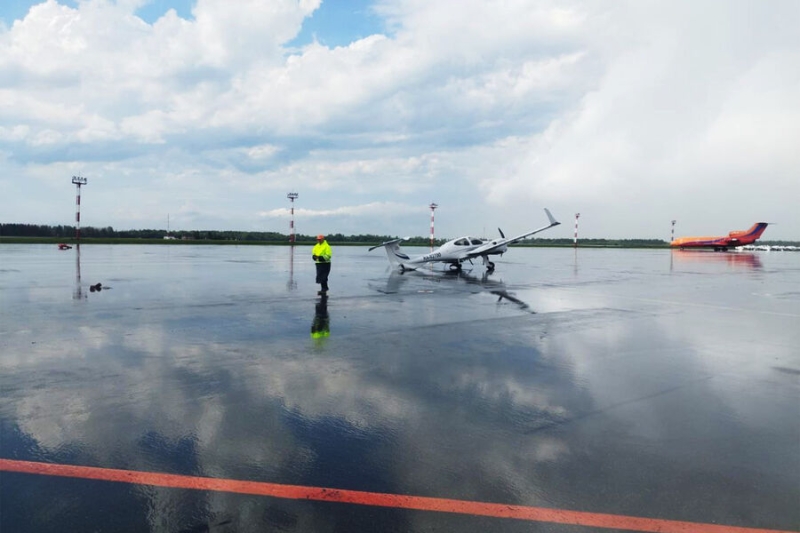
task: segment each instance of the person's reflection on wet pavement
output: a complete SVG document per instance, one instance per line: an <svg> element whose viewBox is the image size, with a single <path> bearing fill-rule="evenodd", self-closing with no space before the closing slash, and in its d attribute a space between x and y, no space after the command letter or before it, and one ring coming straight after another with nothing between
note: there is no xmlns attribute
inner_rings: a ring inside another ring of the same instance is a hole
<svg viewBox="0 0 800 533"><path fill-rule="evenodd" d="M315 305L315 315L311 327L311 337L316 340L320 341L330 336L330 320L327 305L328 299L326 295L322 295L317 301Z"/></svg>

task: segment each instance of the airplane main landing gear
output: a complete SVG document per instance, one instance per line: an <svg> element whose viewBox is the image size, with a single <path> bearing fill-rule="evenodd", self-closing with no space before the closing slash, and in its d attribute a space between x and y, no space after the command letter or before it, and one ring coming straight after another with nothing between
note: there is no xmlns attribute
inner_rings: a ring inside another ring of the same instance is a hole
<svg viewBox="0 0 800 533"><path fill-rule="evenodd" d="M449 266L450 271L455 272L460 272L462 269L462 267L460 263L450 263Z"/></svg>
<svg viewBox="0 0 800 533"><path fill-rule="evenodd" d="M489 261L486 264L487 271L489 272L493 272L495 268L495 264L493 262Z"/></svg>

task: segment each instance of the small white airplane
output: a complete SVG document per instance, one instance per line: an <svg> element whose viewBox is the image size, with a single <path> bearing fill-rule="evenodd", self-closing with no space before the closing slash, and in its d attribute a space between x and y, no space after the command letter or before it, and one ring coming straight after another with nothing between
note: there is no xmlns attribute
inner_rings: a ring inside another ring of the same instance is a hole
<svg viewBox="0 0 800 533"><path fill-rule="evenodd" d="M440 262L449 264L450 270L460 270L464 261L472 263L472 259L480 257L489 272L494 270L495 264L489 260L489 255L501 255L508 250L508 246L525 238L560 224L552 215L546 207L544 210L549 220L549 225L533 230L512 238L506 238L499 228L501 239L487 240L467 236L452 240L447 242L440 247L426 254L411 257L402 250L399 243L405 239L396 239L385 242L370 248L369 251L381 247L385 248L389 262L394 266L399 266L400 270L413 270L427 263Z"/></svg>

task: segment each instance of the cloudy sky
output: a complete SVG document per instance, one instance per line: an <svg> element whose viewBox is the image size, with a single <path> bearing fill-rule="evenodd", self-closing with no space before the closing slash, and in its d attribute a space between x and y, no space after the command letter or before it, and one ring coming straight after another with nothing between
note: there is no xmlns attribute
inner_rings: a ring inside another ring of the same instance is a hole
<svg viewBox="0 0 800 533"><path fill-rule="evenodd" d="M74 224L75 174L89 179L82 191L82 225L129 228L171 228L289 231L289 191L297 191L296 226L299 233L428 235L431 203L436 201L436 236L522 232L545 224L545 206L565 223L542 237L571 237L575 212L580 212L581 237L668 238L673 218L677 235L722 233L763 221L773 222L763 239L800 239L800 2L793 0L592 1L484 0L1 0L0 17L0 222Z"/></svg>

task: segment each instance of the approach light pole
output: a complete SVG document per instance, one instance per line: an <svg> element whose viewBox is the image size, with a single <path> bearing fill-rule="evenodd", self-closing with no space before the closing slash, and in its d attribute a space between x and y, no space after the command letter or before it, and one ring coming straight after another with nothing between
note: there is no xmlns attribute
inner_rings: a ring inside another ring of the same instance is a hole
<svg viewBox="0 0 800 533"><path fill-rule="evenodd" d="M434 211L439 205L433 202L429 206L431 211L430 238L430 247L433 248L434 246Z"/></svg>
<svg viewBox="0 0 800 533"><path fill-rule="evenodd" d="M79 247L80 241L80 206L81 190L81 186L87 184L87 179L83 177L73 176L72 179L72 183L76 185L77 189L76 200L76 241Z"/></svg>
<svg viewBox="0 0 800 533"><path fill-rule="evenodd" d="M671 238L670 243L674 241L674 232L676 221L675 219L671 220Z"/></svg>
<svg viewBox="0 0 800 533"><path fill-rule="evenodd" d="M290 214L291 212L290 229L290 235L289 239L292 246L295 244L295 237L294 214L294 202L300 195L296 192L291 192L287 194L287 198L291 200L291 207Z"/></svg>
<svg viewBox="0 0 800 533"><path fill-rule="evenodd" d="M578 220L580 216L580 213L576 213L575 216L574 240L574 247L577 248L578 236Z"/></svg>

